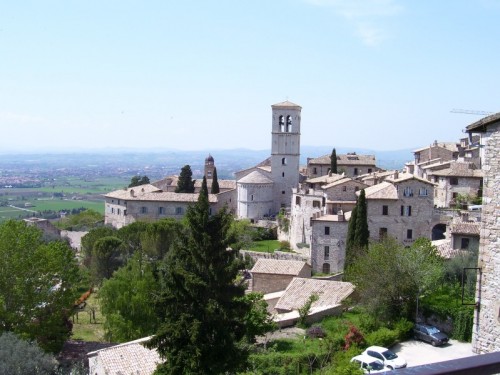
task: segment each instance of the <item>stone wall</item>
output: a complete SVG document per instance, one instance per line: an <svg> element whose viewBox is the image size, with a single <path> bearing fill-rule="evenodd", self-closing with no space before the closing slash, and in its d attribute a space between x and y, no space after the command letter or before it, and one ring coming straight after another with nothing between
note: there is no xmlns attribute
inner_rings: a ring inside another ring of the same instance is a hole
<svg viewBox="0 0 500 375"><path fill-rule="evenodd" d="M479 354L500 351L500 227L500 159L499 155L500 145L500 123L495 124L489 125L487 131L483 136L485 147L483 163L484 181L484 190L478 267L481 267L481 276L478 280L476 296L480 308L475 311L472 345L474 352Z"/></svg>
<svg viewBox="0 0 500 375"><path fill-rule="evenodd" d="M345 243L347 234L348 222L346 221L333 221L322 219L322 217L312 220L311 261L313 272L323 272L323 265L328 264L330 269L330 273L334 273L343 272L345 260ZM325 256L325 247L328 247L328 257ZM328 227L328 234L326 234L325 228Z"/></svg>

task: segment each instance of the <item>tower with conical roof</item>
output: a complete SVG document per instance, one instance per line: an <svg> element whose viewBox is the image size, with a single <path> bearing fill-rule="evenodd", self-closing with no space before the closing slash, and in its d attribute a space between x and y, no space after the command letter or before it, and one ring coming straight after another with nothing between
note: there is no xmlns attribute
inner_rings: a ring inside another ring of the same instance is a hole
<svg viewBox="0 0 500 375"><path fill-rule="evenodd" d="M271 167L272 179L274 183L274 209L276 213L282 208L291 207L292 188L298 187L299 181L300 143L301 109L300 105L287 101L276 104L272 105L272 136L271 159Z"/></svg>
<svg viewBox="0 0 500 375"><path fill-rule="evenodd" d="M214 172L215 166L214 162L214 158L209 154L205 159L204 174L207 180L213 179Z"/></svg>

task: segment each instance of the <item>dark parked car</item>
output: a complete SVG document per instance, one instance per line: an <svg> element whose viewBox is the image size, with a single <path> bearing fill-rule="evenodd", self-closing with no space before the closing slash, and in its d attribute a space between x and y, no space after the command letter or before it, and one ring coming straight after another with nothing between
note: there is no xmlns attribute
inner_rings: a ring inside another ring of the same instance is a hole
<svg viewBox="0 0 500 375"><path fill-rule="evenodd" d="M418 339L430 343L434 346L445 345L449 340L448 336L437 328L433 326L429 325L420 324L416 324L414 328L414 335L415 339Z"/></svg>

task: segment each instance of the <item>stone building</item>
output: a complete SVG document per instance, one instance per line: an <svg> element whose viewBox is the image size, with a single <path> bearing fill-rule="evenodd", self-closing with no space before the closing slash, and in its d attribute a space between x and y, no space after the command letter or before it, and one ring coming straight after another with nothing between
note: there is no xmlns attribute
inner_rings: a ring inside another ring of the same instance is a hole
<svg viewBox="0 0 500 375"><path fill-rule="evenodd" d="M252 276L252 291L259 292L266 294L285 290L294 277L298 277L307 278L311 277L311 268L307 263L303 261L269 259L259 258L256 262L250 272Z"/></svg>
<svg viewBox="0 0 500 375"><path fill-rule="evenodd" d="M351 212L339 215L319 215L311 219L311 264L314 271L326 274L343 272L345 261L345 249L348 226L348 222Z"/></svg>
<svg viewBox="0 0 500 375"><path fill-rule="evenodd" d="M238 189L238 210L237 214L238 218L260 219L277 215L281 209L289 209L292 196L292 189L298 186L300 178L299 168L300 152L301 107L288 101L272 105L271 156L257 165L235 173Z"/></svg>
<svg viewBox="0 0 500 375"><path fill-rule="evenodd" d="M471 134L481 135L481 143L484 147L482 158L482 169L484 173L482 218L481 223L478 268L478 281L476 295L477 308L475 312L472 343L473 351L480 354L500 351L500 225L499 221L500 213L500 159L499 155L500 145L500 112L484 118L468 126L466 130Z"/></svg>
<svg viewBox="0 0 500 375"><path fill-rule="evenodd" d="M374 155L360 155L355 152L337 155L337 169L339 173L343 173L348 177L356 177L367 173L371 173L380 170L376 165L376 160ZM307 158L307 176L310 178L326 175L330 172L331 160L331 155L324 155L317 158Z"/></svg>
<svg viewBox="0 0 500 375"><path fill-rule="evenodd" d="M437 184L434 191L434 203L436 207L449 207L453 206L457 203L457 199L460 194L471 198L480 197L482 193L483 173L481 170L476 168L475 164L468 162L468 163L452 161L447 163L447 167L435 170L432 170L427 173L427 178Z"/></svg>
<svg viewBox="0 0 500 375"><path fill-rule="evenodd" d="M411 245L418 237L431 238L431 232L433 216L433 196L434 184L410 174L396 174L392 178L388 178L383 182L365 189L368 223L371 240L379 240L387 236L391 236L406 246Z"/></svg>

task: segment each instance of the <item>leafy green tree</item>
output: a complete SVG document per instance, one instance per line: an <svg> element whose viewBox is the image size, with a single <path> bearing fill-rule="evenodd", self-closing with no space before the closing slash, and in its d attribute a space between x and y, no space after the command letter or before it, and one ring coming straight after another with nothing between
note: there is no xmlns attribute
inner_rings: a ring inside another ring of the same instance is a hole
<svg viewBox="0 0 500 375"><path fill-rule="evenodd" d="M89 266L91 262L93 248L96 241L103 237L112 236L116 234L116 230L114 228L106 226L102 226L104 227L99 227L91 229L88 233L83 236L81 240L81 244L82 252L84 256L84 265Z"/></svg>
<svg viewBox="0 0 500 375"><path fill-rule="evenodd" d="M151 335L157 330L159 321L153 306L153 296L159 291L159 284L153 273L153 265L140 253L136 253L125 266L115 271L110 279L104 281L99 291L99 299L102 311L106 318L104 325L107 340L114 342L124 342Z"/></svg>
<svg viewBox="0 0 500 375"><path fill-rule="evenodd" d="M365 255L356 259L349 272L351 281L356 285L356 289L359 294L361 303L369 312L377 316L382 320L390 321L401 317L414 318L417 296L422 296L438 287L443 274L443 264L434 246L426 239L418 239L410 248L405 248L394 239L387 238L382 241L371 243Z"/></svg>
<svg viewBox="0 0 500 375"><path fill-rule="evenodd" d="M11 331L23 338L34 340L45 350L55 352L59 351L71 332L71 324L69 319L76 296L74 288L80 276L73 252L66 243L60 241L47 243L42 242L42 232L37 228L20 221L8 221L0 224L0 293L0 332Z"/></svg>
<svg viewBox="0 0 500 375"><path fill-rule="evenodd" d="M151 223L140 221L136 221L119 229L116 235L119 238L123 241L123 245L122 249L125 257L127 259L131 258L134 253L138 251L142 251L143 246L142 242L143 242L144 235L150 226Z"/></svg>
<svg viewBox="0 0 500 375"><path fill-rule="evenodd" d="M220 191L220 189L217 174L217 169L214 167L212 182L211 189L211 193L214 194L218 194Z"/></svg>
<svg viewBox="0 0 500 375"><path fill-rule="evenodd" d="M49 375L54 373L57 363L56 359L50 354L45 353L36 343L23 340L11 332L5 332L0 335L0 374L19 375L33 374L34 375Z"/></svg>
<svg viewBox="0 0 500 375"><path fill-rule="evenodd" d="M104 220L104 216L98 212L91 209L87 209L83 211L73 215L69 215L59 221L57 226L62 229L69 230L80 231L89 230L98 226L102 224Z"/></svg>
<svg viewBox="0 0 500 375"><path fill-rule="evenodd" d="M251 226L250 220L246 219L240 220L233 220L227 234L229 243L231 248L235 250L238 250L250 247L254 241L253 238L253 230Z"/></svg>
<svg viewBox="0 0 500 375"><path fill-rule="evenodd" d="M277 325L270 314L267 309L267 302L264 301L262 293L255 292L251 292L242 297L245 302L251 306L251 308L245 316L244 321L246 328L246 332L245 337L248 343L255 343L255 336L261 336L269 332L275 331L277 329Z"/></svg>
<svg viewBox="0 0 500 375"><path fill-rule="evenodd" d="M143 177L137 176L133 176L131 179L131 181L128 187L130 187L129 188L146 184L148 184L150 183L150 179L146 176L141 176Z"/></svg>
<svg viewBox="0 0 500 375"><path fill-rule="evenodd" d="M337 164L337 159L336 150L334 147L333 149L330 157L331 161L330 168L330 172L333 173L337 174L338 173Z"/></svg>
<svg viewBox="0 0 500 375"><path fill-rule="evenodd" d="M194 193L195 189L194 184L195 186L195 180L192 179L192 173L191 168L189 165L185 165L181 170L181 172L179 176L178 183L175 192L178 193Z"/></svg>
<svg viewBox="0 0 500 375"><path fill-rule="evenodd" d="M122 254L122 249L123 241L117 237L113 236L108 236L97 240L94 245L92 253L92 266L91 268L94 281L98 286L101 283L103 279L108 279L113 275L111 274L125 263Z"/></svg>
<svg viewBox="0 0 500 375"><path fill-rule="evenodd" d="M236 253L228 249L227 234L232 218L224 209L211 216L209 214L208 194L200 193L196 204L188 208L186 215L186 230L182 232L169 253L159 273L161 289L155 304L161 320L160 327L148 345L156 348L164 361L156 370L156 374L212 374L235 373L246 361L248 353L239 344L246 334L245 317L251 308L242 298L244 294L244 287L235 283L241 264L236 257Z"/></svg>
<svg viewBox="0 0 500 375"><path fill-rule="evenodd" d="M145 231L141 237L141 245L142 249L151 259L158 260L162 260L165 256L173 244L179 232L182 228L182 224L180 221L170 218L167 218L148 224Z"/></svg>

